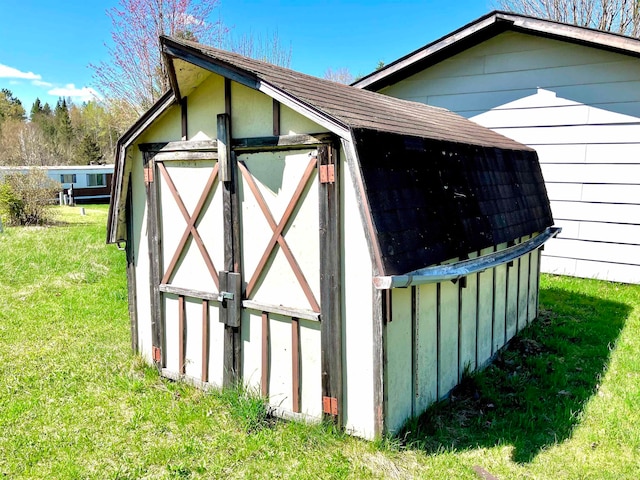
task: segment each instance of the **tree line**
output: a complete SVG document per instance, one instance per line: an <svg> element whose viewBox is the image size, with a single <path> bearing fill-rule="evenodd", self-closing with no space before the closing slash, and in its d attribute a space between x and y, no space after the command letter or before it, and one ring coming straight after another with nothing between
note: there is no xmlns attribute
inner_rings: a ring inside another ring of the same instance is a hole
<svg viewBox="0 0 640 480"><path fill-rule="evenodd" d="M103 162L110 160L119 132L116 127L117 121L105 107L96 101L91 101L76 105L68 98L59 98L56 104L52 106L37 99L31 107L28 118L22 102L9 89L1 89L0 94L0 165L46 166L51 165L83 165Z"/></svg>
<svg viewBox="0 0 640 480"><path fill-rule="evenodd" d="M169 88L168 75L158 40L160 35L167 35L211 45L282 66L289 67L291 58L291 47L282 44L277 33L263 36L251 34L235 37L230 29L219 19L214 19L214 12L219 4L217 0L119 0L118 4L107 11L111 24L111 46L107 48L109 56L108 61L90 65L94 73L94 85L101 95L101 99L77 105L68 98L60 98L54 106L35 100L28 116L21 102L10 90L5 89L0 92L0 165L68 165L112 161L116 139Z"/></svg>

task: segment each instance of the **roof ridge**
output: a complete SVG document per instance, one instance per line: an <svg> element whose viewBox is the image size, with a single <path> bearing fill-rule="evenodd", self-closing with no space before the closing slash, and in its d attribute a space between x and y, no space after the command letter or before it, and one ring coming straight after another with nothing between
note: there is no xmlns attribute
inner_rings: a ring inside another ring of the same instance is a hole
<svg viewBox="0 0 640 480"><path fill-rule="evenodd" d="M178 51L171 51L170 56L181 55L180 48L184 48L185 61L189 61L189 55L196 54L202 55L219 66L254 76L257 82L275 89L299 103L307 109L313 110L345 128L362 128L406 135L463 143L516 150L530 148L477 124L449 110L409 100L400 99L313 76L203 44L167 36L162 36L161 41L171 43L171 47L178 46Z"/></svg>
<svg viewBox="0 0 640 480"><path fill-rule="evenodd" d="M482 33L496 35L510 29L534 35L547 36L570 42L618 52L624 54L640 57L640 39L619 33L548 19L507 11L494 10L433 41L429 42L352 83L352 86L364 89L380 89L392 82L388 78L403 78L403 71L412 72L416 65L431 61L435 63L440 60L431 60L431 58L446 58L457 53L467 43L474 44L473 40L482 37Z"/></svg>

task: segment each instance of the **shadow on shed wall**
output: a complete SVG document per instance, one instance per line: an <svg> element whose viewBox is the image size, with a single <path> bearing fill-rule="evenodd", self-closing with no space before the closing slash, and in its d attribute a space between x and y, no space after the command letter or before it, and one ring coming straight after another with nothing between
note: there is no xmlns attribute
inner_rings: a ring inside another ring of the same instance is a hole
<svg viewBox="0 0 640 480"><path fill-rule="evenodd" d="M450 398L435 405L418 418L410 420L397 436L406 447L434 454L446 450L460 450L493 447L497 445L513 445L513 461L521 463L531 462L542 449L570 438L588 401L597 393L601 377L605 374L609 364L611 351L632 309L629 305L555 288L542 288L541 294L540 316L502 351L486 370L466 378L452 393Z"/></svg>

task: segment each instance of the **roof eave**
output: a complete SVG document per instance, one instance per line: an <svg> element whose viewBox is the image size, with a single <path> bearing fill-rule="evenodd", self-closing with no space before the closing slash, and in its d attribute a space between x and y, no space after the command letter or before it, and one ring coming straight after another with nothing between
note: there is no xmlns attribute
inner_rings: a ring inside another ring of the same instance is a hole
<svg viewBox="0 0 640 480"><path fill-rule="evenodd" d="M396 288L405 288L418 285L448 281L456 281L463 277L488 270L515 260L541 247L548 241L558 235L562 229L558 227L548 227L544 232L524 242L500 251L491 253L486 255L445 265L439 265L428 267L401 275L381 276L376 276L373 280L375 288L381 290Z"/></svg>
<svg viewBox="0 0 640 480"><path fill-rule="evenodd" d="M395 83L483 41L509 30L566 41L636 57L640 57L640 40L623 35L509 12L494 11L429 44L422 47L353 83L355 87L376 91Z"/></svg>
<svg viewBox="0 0 640 480"><path fill-rule="evenodd" d="M400 74L403 78L407 76L406 70L414 66L422 68L424 63L428 62L435 55L441 52L446 51L468 39L479 32L484 32L488 28L496 24L498 20L496 12L492 12L418 49L365 76L351 85L353 86L369 90L375 91L396 81L396 77Z"/></svg>
<svg viewBox="0 0 640 480"><path fill-rule="evenodd" d="M121 242L125 238L119 238L120 212L126 203L126 195L122 194L123 177L125 169L126 149L142 134L145 129L171 106L175 103L176 98L172 90L168 91L146 112L120 137L116 145L114 172L111 189L111 199L109 208L107 228L107 243L110 244Z"/></svg>
<svg viewBox="0 0 640 480"><path fill-rule="evenodd" d="M260 81L258 90L276 100L282 104L303 115L334 133L342 138L347 139L351 139L350 127L343 122L304 101L297 97L293 96L276 86L264 81Z"/></svg>
<svg viewBox="0 0 640 480"><path fill-rule="evenodd" d="M262 92L301 114L306 116L336 134L344 138L349 138L349 127L338 119L332 116L297 97L266 81L258 75L201 52L187 45L182 44L169 37L161 36L160 41L171 74L173 91L179 92L179 88L171 59L177 58L219 75L253 89Z"/></svg>
<svg viewBox="0 0 640 480"><path fill-rule="evenodd" d="M160 41L163 53L166 58L177 58L197 66L254 89L258 89L259 81L257 75L224 62L198 51L191 47L182 44L167 36L160 36Z"/></svg>

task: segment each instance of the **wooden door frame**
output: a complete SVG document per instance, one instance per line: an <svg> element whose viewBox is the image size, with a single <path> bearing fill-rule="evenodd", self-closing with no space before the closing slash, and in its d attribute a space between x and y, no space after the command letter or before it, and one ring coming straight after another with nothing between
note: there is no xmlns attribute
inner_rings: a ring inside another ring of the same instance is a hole
<svg viewBox="0 0 640 480"><path fill-rule="evenodd" d="M162 273L161 240L159 233L161 229L160 222L161 221L158 203L158 188L156 178L154 155L151 151L143 151L143 168L147 202L147 230L149 266L151 320L152 348L152 359L156 367L160 372L166 365L165 350L165 331L163 311L160 290L160 284Z"/></svg>
<svg viewBox="0 0 640 480"><path fill-rule="evenodd" d="M233 140L232 144L228 114L220 114L218 121L218 138L216 146L219 161L223 158L226 164L226 177L220 178L223 187L224 237L224 271L242 274L240 209L238 192L240 171L235 152L281 151L313 147L317 148L318 187L319 201L320 279L322 402L324 415L340 427L344 422L343 394L342 303L342 259L340 173L340 152L335 137L321 134L272 137ZM144 164L149 182L145 181L148 213L147 220L150 268L152 324L152 339L154 363L160 370L167 364L164 355L165 333L163 312L159 287L162 277L162 260L160 255L162 246L158 188L153 178L157 174L153 157L168 144L148 144L143 147ZM241 378L241 326L238 320L237 327L225 323L223 387L234 386ZM183 153L190 151L186 142L174 142L172 145L184 144ZM240 301L245 297L243 281Z"/></svg>
<svg viewBox="0 0 640 480"><path fill-rule="evenodd" d="M321 305L321 354L323 409L324 416L340 427L344 425L343 390L342 331L343 327L342 316L342 260L340 174L340 162L339 149L333 144L326 144L318 146L319 192L320 273Z"/></svg>

